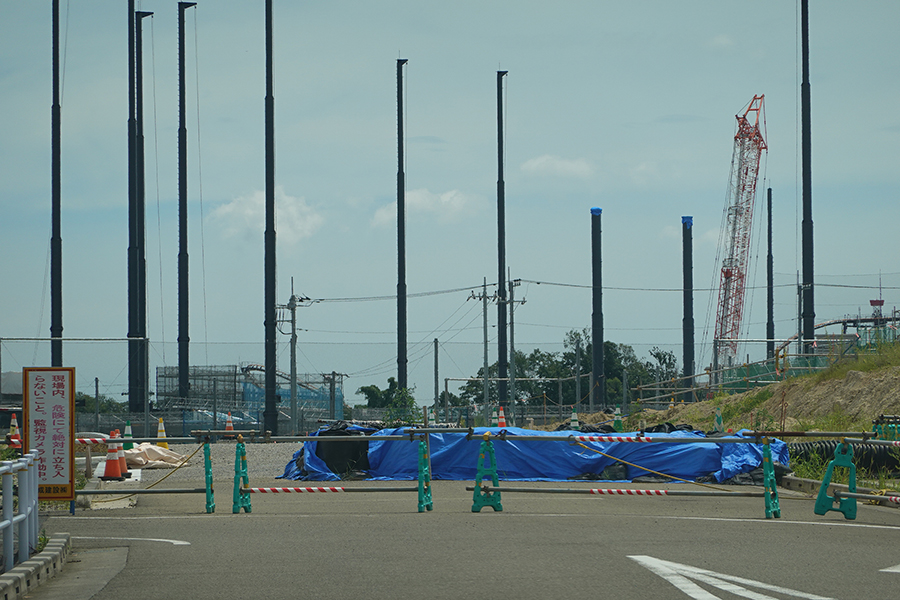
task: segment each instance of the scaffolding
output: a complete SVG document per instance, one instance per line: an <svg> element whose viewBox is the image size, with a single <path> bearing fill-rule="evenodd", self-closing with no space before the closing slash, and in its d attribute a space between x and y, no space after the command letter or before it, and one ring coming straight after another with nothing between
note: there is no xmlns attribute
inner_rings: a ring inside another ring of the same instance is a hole
<svg viewBox="0 0 900 600"><path fill-rule="evenodd" d="M258 421L264 408L265 400L264 368L255 364L238 365L194 366L189 368L189 394L187 398L179 397L178 366L157 367L156 404L156 410L183 410L241 414ZM336 373L319 374L298 374L296 394L301 422L343 418L343 375ZM290 376L278 371L276 393L278 400L279 421L286 419L290 422Z"/></svg>

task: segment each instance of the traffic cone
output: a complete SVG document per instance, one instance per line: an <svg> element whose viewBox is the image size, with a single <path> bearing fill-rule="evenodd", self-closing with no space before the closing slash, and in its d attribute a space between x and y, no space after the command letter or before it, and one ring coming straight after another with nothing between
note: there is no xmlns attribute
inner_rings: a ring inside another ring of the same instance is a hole
<svg viewBox="0 0 900 600"><path fill-rule="evenodd" d="M724 432L724 425L722 416L721 412L721 408L716 408L715 425L715 431L720 433Z"/></svg>
<svg viewBox="0 0 900 600"><path fill-rule="evenodd" d="M623 432L623 426L621 418L621 412L618 406L615 408L614 415L613 428L618 432Z"/></svg>
<svg viewBox="0 0 900 600"><path fill-rule="evenodd" d="M579 430L580 426L575 406L573 406L572 411L570 422L570 428L573 430Z"/></svg>
<svg viewBox="0 0 900 600"><path fill-rule="evenodd" d="M164 418L160 417L158 423L158 429L157 438L166 438L166 433L164 425L163 419ZM162 448L169 449L167 442L157 442L156 445Z"/></svg>
<svg viewBox="0 0 900 600"><path fill-rule="evenodd" d="M124 434L124 438L129 439L133 438L133 434L131 425L130 420L126 421L126 425ZM133 449L134 445L131 441L125 441L123 446L124 450L129 450Z"/></svg>
<svg viewBox="0 0 900 600"><path fill-rule="evenodd" d="M128 471L124 452L124 444L120 441L116 444L117 446L117 455L119 463L120 471L121 475L126 478L130 478L132 474ZM116 440L121 440L122 439L120 435L118 430L116 430Z"/></svg>
<svg viewBox="0 0 900 600"><path fill-rule="evenodd" d="M234 428L231 413L229 412L227 413L226 428L225 426L226 431L229 431L233 432ZM225 438L230 438L228 439L235 437L232 435L226 435Z"/></svg>
<svg viewBox="0 0 900 600"><path fill-rule="evenodd" d="M497 409L495 407L492 412L491 425L492 427L496 427L499 426L499 422Z"/></svg>
<svg viewBox="0 0 900 600"><path fill-rule="evenodd" d="M10 440L9 447L14 448L21 449L22 447L21 438L19 430L15 413L13 412L10 425Z"/></svg>
<svg viewBox="0 0 900 600"><path fill-rule="evenodd" d="M503 428L507 427L506 418L505 419L504 409L501 405L499 408L498 426L502 428Z"/></svg>
<svg viewBox="0 0 900 600"><path fill-rule="evenodd" d="M117 445L114 440L113 432L110 432L110 436L107 440L107 458L105 462L104 475L99 478L105 481L122 481L125 479L122 475L118 456Z"/></svg>

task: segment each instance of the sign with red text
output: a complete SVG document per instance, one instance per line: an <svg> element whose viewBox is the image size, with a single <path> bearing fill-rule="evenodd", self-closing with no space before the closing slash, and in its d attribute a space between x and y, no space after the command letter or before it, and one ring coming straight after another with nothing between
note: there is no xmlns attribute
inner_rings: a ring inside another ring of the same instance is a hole
<svg viewBox="0 0 900 600"><path fill-rule="evenodd" d="M37 462L38 500L75 500L74 437L74 410L75 368L57 367L29 367L23 369L23 381L24 451L39 450Z"/></svg>

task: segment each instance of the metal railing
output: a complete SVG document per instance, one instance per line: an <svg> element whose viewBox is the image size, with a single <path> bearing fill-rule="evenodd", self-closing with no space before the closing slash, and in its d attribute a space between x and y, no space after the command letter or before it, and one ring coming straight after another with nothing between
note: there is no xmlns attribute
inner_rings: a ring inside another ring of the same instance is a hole
<svg viewBox="0 0 900 600"><path fill-rule="evenodd" d="M38 487L37 464L38 450L33 450L14 461L0 461L0 476L2 476L2 519L0 519L0 529L3 539L4 572L14 569L15 564L29 560L32 551L36 549L38 541ZM15 547L16 527L18 524L18 562L16 558ZM14 491L13 478L18 473L18 489ZM19 502L14 507L14 494Z"/></svg>

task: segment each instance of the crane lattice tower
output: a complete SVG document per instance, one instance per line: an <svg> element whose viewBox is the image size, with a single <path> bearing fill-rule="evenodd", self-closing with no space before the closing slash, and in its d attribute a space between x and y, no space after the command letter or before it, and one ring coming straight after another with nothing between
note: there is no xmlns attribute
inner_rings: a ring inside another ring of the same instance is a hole
<svg viewBox="0 0 900 600"><path fill-rule="evenodd" d="M763 132L765 128L764 107L764 95L755 96L741 115L736 115L737 124L724 220L725 226L720 235L720 247L722 259L715 331L717 362L720 367L729 366L737 355L738 341L740 335L750 249L752 220L761 156L767 147Z"/></svg>

